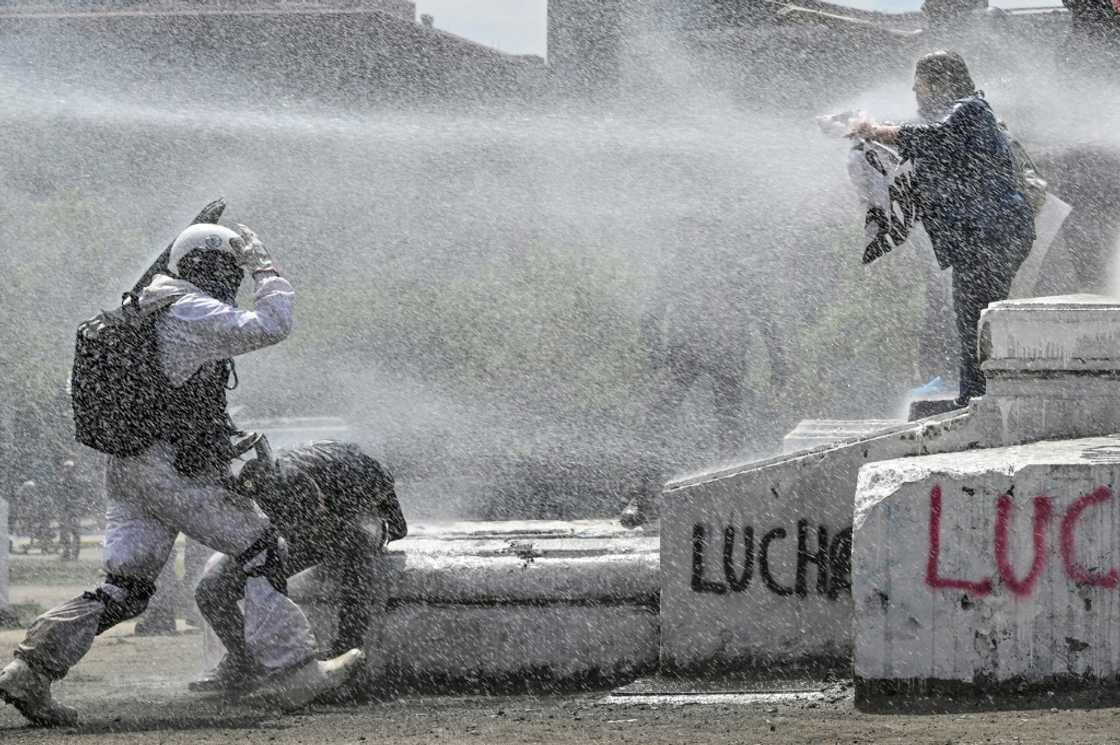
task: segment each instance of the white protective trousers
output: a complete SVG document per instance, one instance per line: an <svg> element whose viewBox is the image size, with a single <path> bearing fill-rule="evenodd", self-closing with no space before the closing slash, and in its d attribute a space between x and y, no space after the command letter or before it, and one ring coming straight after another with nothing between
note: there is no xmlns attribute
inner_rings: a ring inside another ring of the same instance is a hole
<svg viewBox="0 0 1120 745"><path fill-rule="evenodd" d="M187 478L175 471L173 447L160 443L136 458L111 458L106 474L109 499L103 564L107 575L155 582L180 532L218 552L238 557L270 528L268 519L253 502L227 490L216 478ZM269 669L281 669L304 663L314 657L315 641L307 618L295 603L275 589L265 577L250 577L245 587L245 638L247 651L259 664ZM16 654L34 667L58 679L82 658L92 644L106 606L91 594L85 594L44 614L35 621ZM101 587L115 598L121 591L108 583ZM263 562L263 553L253 563Z"/></svg>

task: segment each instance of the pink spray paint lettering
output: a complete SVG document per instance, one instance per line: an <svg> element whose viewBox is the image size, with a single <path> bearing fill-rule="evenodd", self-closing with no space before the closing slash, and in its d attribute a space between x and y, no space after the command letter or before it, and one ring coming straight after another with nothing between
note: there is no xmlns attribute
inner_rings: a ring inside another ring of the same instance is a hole
<svg viewBox="0 0 1120 745"><path fill-rule="evenodd" d="M1033 543L1034 555L1031 568L1027 576L1022 580L1016 578L1011 563L1009 552L1008 524L1013 514L1014 505L1011 495L1003 495L998 500L995 533L995 550L997 567L1001 579L1011 592L1018 597L1028 597L1045 565L1046 557L1046 532L1052 511L1050 498L1044 496L1036 497L1033 527Z"/></svg>
<svg viewBox="0 0 1120 745"><path fill-rule="evenodd" d="M1116 568L1112 568L1104 575L1089 570L1077 562L1074 544L1074 533L1077 523L1083 512L1091 506L1108 501L1112 496L1111 491L1103 485L1090 494L1082 496L1070 506L1062 523L1060 535L1060 548L1067 575L1074 581L1081 584L1112 589L1117 586L1120 576Z"/></svg>
<svg viewBox="0 0 1120 745"><path fill-rule="evenodd" d="M997 498L993 540L995 570L1002 585L1015 597L1025 598L1030 596L1044 571L1049 557L1047 541L1054 515L1053 499L1049 496L1038 496L1033 499L1032 541L1033 559L1025 577L1017 576L1011 557L1014 552L1011 540L1011 525L1016 506L1010 493ZM1120 583L1120 572L1114 567L1104 571L1088 568L1079 563L1076 553L1076 531L1083 515L1089 508L1112 500L1112 491L1102 486L1074 501L1065 511L1060 524L1058 547L1066 576L1077 585L1115 589ZM928 587L935 590L959 590L978 598L991 594L996 588L991 576L973 578L947 577L942 572L942 488L936 484L930 492L929 523L929 547L925 579Z"/></svg>
<svg viewBox="0 0 1120 745"><path fill-rule="evenodd" d="M941 551L940 534L942 503L942 494L940 485L936 485L931 489L930 500L929 537L929 549L926 576L927 585L934 589L949 589L962 590L981 597L990 593L992 589L991 579L987 578L977 581L943 578L940 573L940 555Z"/></svg>

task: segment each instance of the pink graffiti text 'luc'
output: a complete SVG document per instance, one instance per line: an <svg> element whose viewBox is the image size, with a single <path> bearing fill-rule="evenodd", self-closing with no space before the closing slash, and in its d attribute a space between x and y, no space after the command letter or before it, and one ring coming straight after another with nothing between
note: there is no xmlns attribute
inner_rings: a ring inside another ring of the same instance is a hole
<svg viewBox="0 0 1120 745"><path fill-rule="evenodd" d="M1033 498L1032 563L1025 577L1017 578L1011 559L1012 549L1010 535L1015 506L1012 496L1006 493L997 499L994 532L995 568L1002 583L1015 597L1024 598L1031 594L1047 563L1047 536L1053 517L1053 499L1047 495ZM1120 572L1115 567L1103 572L1088 568L1078 562L1075 549L1075 533L1083 513L1091 507L1109 501L1113 493L1106 487L1102 486L1072 502L1062 517L1059 534L1059 550L1065 572L1070 580L1080 585L1113 589L1120 585ZM993 593L993 578L966 579L946 577L941 572L941 541L942 491L940 485L935 485L930 492L929 545L925 583L932 589L946 589L963 591L978 598Z"/></svg>

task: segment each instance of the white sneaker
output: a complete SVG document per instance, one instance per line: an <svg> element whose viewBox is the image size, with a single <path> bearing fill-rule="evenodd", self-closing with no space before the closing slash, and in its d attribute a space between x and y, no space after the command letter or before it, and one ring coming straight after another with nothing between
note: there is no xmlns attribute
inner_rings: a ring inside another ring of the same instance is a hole
<svg viewBox="0 0 1120 745"><path fill-rule="evenodd" d="M72 726L78 723L78 711L53 700L50 689L51 681L49 677L37 672L20 659L16 659L0 671L0 699L16 707L19 712L34 725L47 727Z"/></svg>
<svg viewBox="0 0 1120 745"><path fill-rule="evenodd" d="M304 707L320 696L340 686L348 680L365 661L365 653L359 649L352 649L346 653L327 661L314 660L290 670L273 673L249 695L241 700L245 703L274 707L289 711Z"/></svg>

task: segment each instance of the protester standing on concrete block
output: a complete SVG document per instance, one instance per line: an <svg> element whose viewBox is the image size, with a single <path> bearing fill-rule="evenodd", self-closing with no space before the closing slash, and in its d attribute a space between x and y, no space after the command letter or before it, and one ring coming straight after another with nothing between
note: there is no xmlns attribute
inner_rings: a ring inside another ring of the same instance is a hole
<svg viewBox="0 0 1120 745"><path fill-rule="evenodd" d="M1034 212L1019 189L1017 172L1008 140L981 91L977 91L963 58L955 52L939 51L923 56L916 65L914 89L923 124L895 126L864 119L853 121L852 135L898 147L902 157L913 162L915 187L921 218L941 268L953 268L953 299L960 341L960 393L957 403L962 406L985 391L985 381L979 366L977 339L980 312L991 303L1007 298L1015 273L1029 252L1034 236Z"/></svg>
<svg viewBox="0 0 1120 745"><path fill-rule="evenodd" d="M406 537L407 525L396 496L392 474L353 443L322 441L281 453L273 461L259 458L246 464L237 478L237 492L254 499L286 540L290 551L286 567L289 577L315 565L322 565L339 590L338 629L331 656L363 645L370 623L375 591L373 560L389 541ZM196 604L227 650L219 665L189 686L199 692L249 688L262 672L246 651L244 620L237 603L245 594L246 578L233 557L220 554L210 560L196 588Z"/></svg>
<svg viewBox="0 0 1120 745"><path fill-rule="evenodd" d="M362 661L364 653L355 649L326 664L314 658L314 639L306 616L286 595L285 544L267 518L254 504L230 492L225 485L234 451L226 397L233 370L232 358L283 341L293 328L294 292L254 232L240 225L237 232L215 224L195 224L181 233L169 249L165 273L156 273L137 298L128 295L118 314L103 313L79 327L71 382L76 433L80 441L110 454L106 477L109 499L104 554L105 579L99 586L36 618L15 653L17 659L0 671L0 696L33 723L47 727L76 723L77 712L53 700L50 687L82 659L99 633L142 613L155 590L154 583L180 531L236 558L237 570L246 574L246 643L256 662L271 673L260 694L264 702L296 707L343 683ZM250 311L236 308L236 294L247 273L255 282L255 308Z"/></svg>

